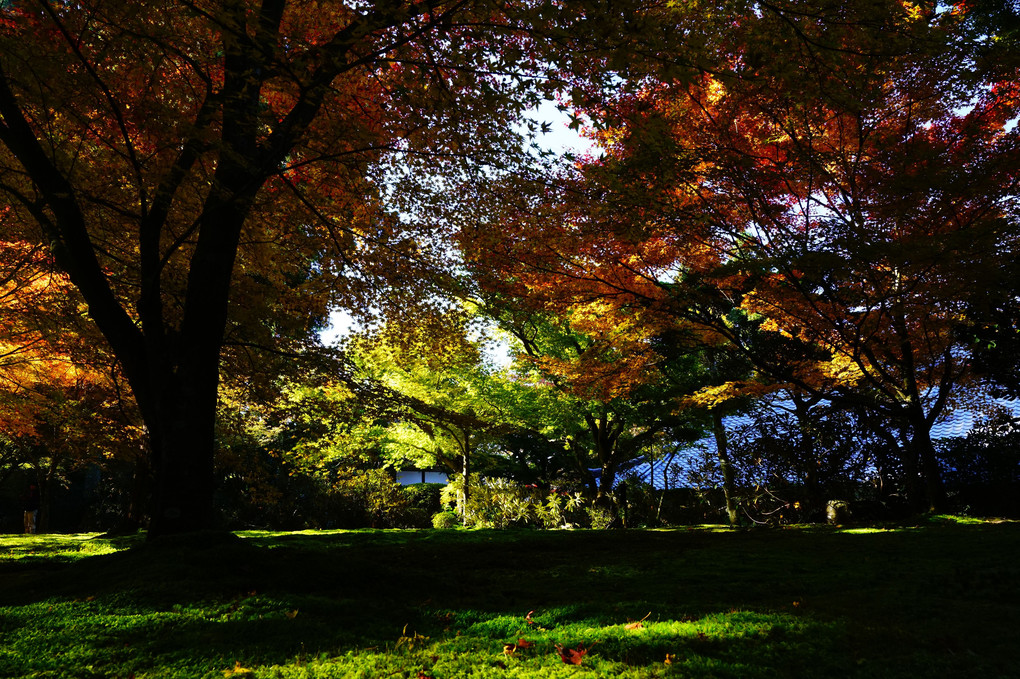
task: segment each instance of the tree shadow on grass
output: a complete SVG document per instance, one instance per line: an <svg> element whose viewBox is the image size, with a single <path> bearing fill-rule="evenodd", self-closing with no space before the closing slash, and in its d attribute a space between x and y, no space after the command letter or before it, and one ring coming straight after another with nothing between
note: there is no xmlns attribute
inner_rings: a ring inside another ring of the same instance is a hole
<svg viewBox="0 0 1020 679"><path fill-rule="evenodd" d="M383 663L390 654L404 654L424 667L451 666L436 675L457 676L456 662L517 665L561 663L554 645L591 647L583 666L612 674L640 668L710 676L909 676L922 665L941 669L944 676L995 676L1007 656L1002 630L1016 629L1018 600L1008 593L1017 545L1016 533L875 534L853 535L740 534L713 536L679 531L672 533L349 533L157 541L127 551L0 574L0 628L6 643L0 655L0 676L61 675L70 666L118 675L153 667L180 668L180 677L227 669L235 663L282 665L324 653L336 676L345 676L349 654ZM522 637L534 640L535 649L506 656L502 647ZM412 653L400 639L429 637ZM641 629L627 630L626 622L645 617Z"/></svg>

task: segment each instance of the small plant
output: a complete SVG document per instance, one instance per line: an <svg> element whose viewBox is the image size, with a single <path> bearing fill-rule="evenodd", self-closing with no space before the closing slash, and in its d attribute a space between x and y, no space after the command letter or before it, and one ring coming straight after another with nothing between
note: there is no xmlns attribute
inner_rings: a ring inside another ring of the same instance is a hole
<svg viewBox="0 0 1020 679"><path fill-rule="evenodd" d="M827 522L832 525L841 525L849 522L851 518L850 506L848 502L840 500L832 500L827 504L826 511Z"/></svg>
<svg viewBox="0 0 1020 679"><path fill-rule="evenodd" d="M447 510L447 511L438 512L432 516L432 524L433 528L442 530L454 528L460 524L460 520L455 512Z"/></svg>
<svg viewBox="0 0 1020 679"><path fill-rule="evenodd" d="M585 509L589 517L592 529L601 530L608 529L616 518L616 513L611 509L604 507L592 506Z"/></svg>
<svg viewBox="0 0 1020 679"><path fill-rule="evenodd" d="M568 493L553 490L547 497L536 487L522 485L511 480L500 478L484 479L476 474L471 476L467 504L463 505L463 478L454 478L442 491L443 503L451 506L456 504L463 515L465 525L484 528L505 528L511 526L535 526L547 528L558 528L566 525L571 514L579 512L584 501L580 493Z"/></svg>

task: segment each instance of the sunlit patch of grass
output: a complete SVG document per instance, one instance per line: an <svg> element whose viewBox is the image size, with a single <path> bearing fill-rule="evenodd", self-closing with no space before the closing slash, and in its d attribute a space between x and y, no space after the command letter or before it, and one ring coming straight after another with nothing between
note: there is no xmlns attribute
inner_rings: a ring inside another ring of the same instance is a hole
<svg viewBox="0 0 1020 679"><path fill-rule="evenodd" d="M491 634L495 628L475 626L433 639L421 637L417 644L392 644L331 657L326 656L269 667L247 667L253 677L315 678L402 675L432 677L652 677L678 676L761 677L774 676L768 662L758 660L810 651L811 634L817 634L819 625L785 615L731 612L689 621L672 620L648 623L630 630L624 625L565 624L553 630L530 628L523 617L516 619L517 630L512 634ZM583 649L579 665L565 663L558 648Z"/></svg>
<svg viewBox="0 0 1020 679"><path fill-rule="evenodd" d="M43 561L72 561L87 557L118 552L140 543L142 536L107 538L98 533L83 533L79 534L0 535L0 563L26 560Z"/></svg>
<svg viewBox="0 0 1020 679"><path fill-rule="evenodd" d="M924 517L924 523L932 524L955 525L968 525L972 526L985 525L992 523L1016 523L1007 519L990 519L958 515L940 514L931 514Z"/></svg>

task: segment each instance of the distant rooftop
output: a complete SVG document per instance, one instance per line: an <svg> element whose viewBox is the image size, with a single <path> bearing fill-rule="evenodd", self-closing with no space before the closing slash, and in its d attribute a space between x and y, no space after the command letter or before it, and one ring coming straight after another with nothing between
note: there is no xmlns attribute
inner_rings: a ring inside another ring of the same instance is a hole
<svg viewBox="0 0 1020 679"><path fill-rule="evenodd" d="M986 417L988 413L981 409L960 408L951 411L931 428L931 438L935 441L966 436L973 430L976 424ZM620 476L622 477L636 477L645 483L651 484L657 489L667 488L665 476L668 472L666 459L654 461L642 461ZM714 436L707 436L687 446L684 450L690 451L700 449L706 457L715 458L717 453ZM746 415L735 415L723 418L724 426L728 432L744 429L755 423L754 419ZM1020 419L1020 401L1013 401L998 399L989 399L987 405L1004 407L1015 418ZM676 480L671 480L667 487L678 487Z"/></svg>

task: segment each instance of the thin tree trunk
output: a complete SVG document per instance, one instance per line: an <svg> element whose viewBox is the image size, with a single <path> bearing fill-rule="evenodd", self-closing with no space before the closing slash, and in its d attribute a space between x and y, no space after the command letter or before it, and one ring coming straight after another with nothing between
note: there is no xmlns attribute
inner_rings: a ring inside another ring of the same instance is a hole
<svg viewBox="0 0 1020 679"><path fill-rule="evenodd" d="M713 428L717 450L717 456L723 477L723 486L729 522L734 528L739 523L738 510L736 499L735 478L734 471L728 454L727 439L721 413L717 410L712 410Z"/></svg>
<svg viewBox="0 0 1020 679"><path fill-rule="evenodd" d="M912 422L912 430L911 447L918 463L919 463L924 492L923 498L924 504L928 511L935 512L943 512L947 510L948 501L943 483L941 471L930 436L930 430L925 419L921 417Z"/></svg>
<svg viewBox="0 0 1020 679"><path fill-rule="evenodd" d="M462 519L467 519L467 507L470 495L470 432L464 431L464 446L462 452L462 477L463 483L461 513Z"/></svg>

